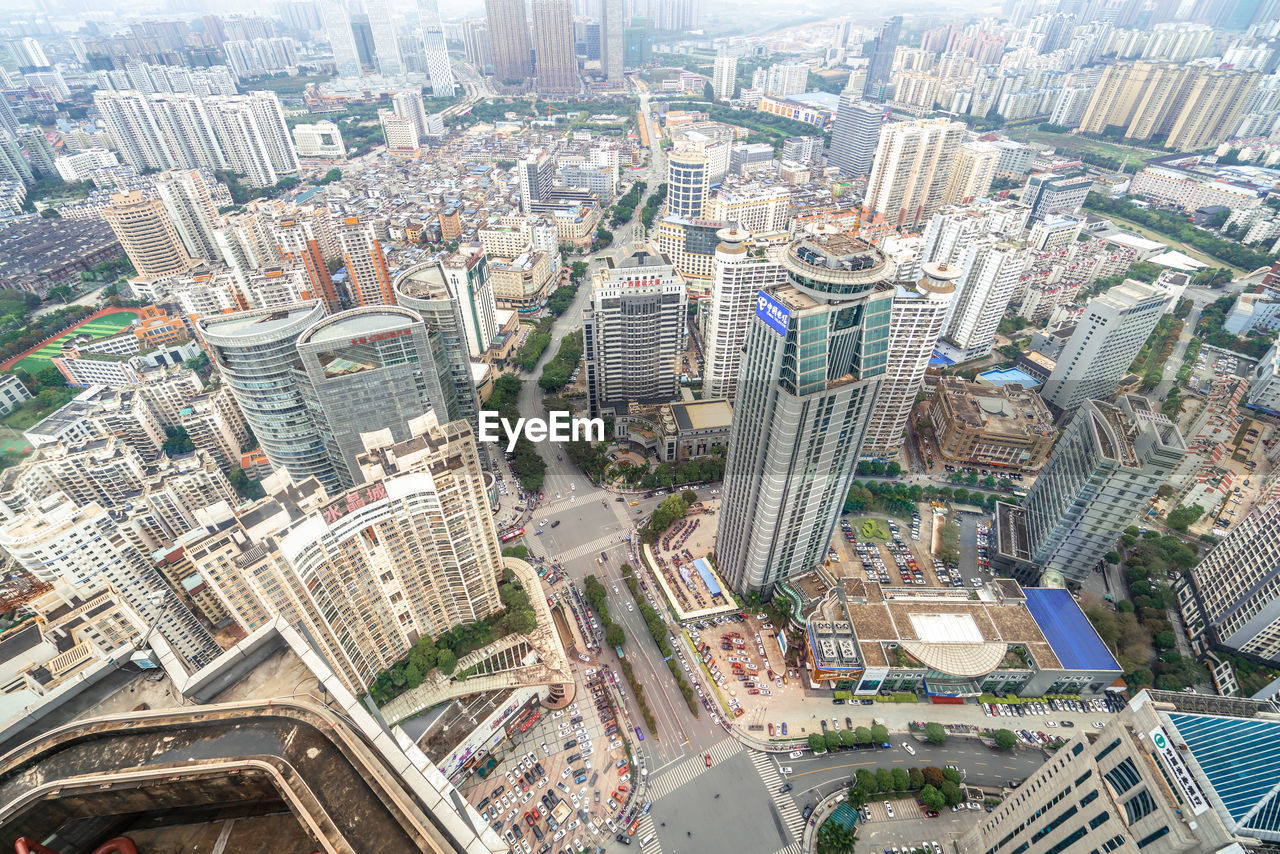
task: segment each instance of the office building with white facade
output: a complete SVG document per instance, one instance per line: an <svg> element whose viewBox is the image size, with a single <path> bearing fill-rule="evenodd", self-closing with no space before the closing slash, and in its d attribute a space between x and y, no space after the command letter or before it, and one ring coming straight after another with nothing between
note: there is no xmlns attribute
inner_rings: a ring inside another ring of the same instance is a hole
<svg viewBox="0 0 1280 854"><path fill-rule="evenodd" d="M740 363L751 319L756 309L757 295L762 289L785 283L785 270L779 261L749 246L750 232L731 226L717 232L719 240L714 257L709 307L704 319L703 336L704 369L703 374L703 395L707 398L726 398L732 400L736 395Z"/></svg>

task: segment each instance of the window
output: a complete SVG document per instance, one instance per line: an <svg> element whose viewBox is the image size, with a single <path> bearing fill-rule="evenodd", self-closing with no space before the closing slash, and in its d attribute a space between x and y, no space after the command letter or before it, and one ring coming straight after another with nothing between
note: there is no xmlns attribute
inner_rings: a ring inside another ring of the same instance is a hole
<svg viewBox="0 0 1280 854"><path fill-rule="evenodd" d="M1169 829L1166 825L1162 827L1143 838L1138 843L1138 848L1141 849L1161 838L1169 833Z"/></svg>
<svg viewBox="0 0 1280 854"><path fill-rule="evenodd" d="M1144 789L1124 803L1128 821L1130 825L1155 811L1155 802L1149 792Z"/></svg>
<svg viewBox="0 0 1280 854"><path fill-rule="evenodd" d="M1110 744L1096 755L1095 761L1100 763L1107 755L1120 745L1121 739L1116 737L1111 744Z"/></svg>
<svg viewBox="0 0 1280 854"><path fill-rule="evenodd" d="M1139 783L1140 779L1132 759L1126 758L1111 770L1102 775L1113 788L1117 795L1124 793Z"/></svg>
<svg viewBox="0 0 1280 854"><path fill-rule="evenodd" d="M1089 827L1092 831L1109 819L1109 812L1104 811L1089 821Z"/></svg>

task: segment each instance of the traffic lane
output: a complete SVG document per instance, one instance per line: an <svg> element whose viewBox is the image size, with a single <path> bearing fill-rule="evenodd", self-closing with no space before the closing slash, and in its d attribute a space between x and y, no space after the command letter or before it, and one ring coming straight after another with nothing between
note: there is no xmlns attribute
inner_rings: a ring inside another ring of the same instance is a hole
<svg viewBox="0 0 1280 854"><path fill-rule="evenodd" d="M975 741L950 739L944 745L912 744L917 755L911 756L896 743L892 749L843 750L817 756L808 753L802 758L792 759L779 755L773 757L776 765L792 767L793 773L785 776L795 786L792 795L799 802L805 793L829 790L834 782L845 786L857 769L955 765L965 776L965 781L974 785L998 787L1007 785L1010 780L1023 779L1039 769L1045 761L1046 754L1040 751L1020 748L1014 751L997 751ZM900 733L893 736L902 739Z"/></svg>
<svg viewBox="0 0 1280 854"><path fill-rule="evenodd" d="M675 686L666 665L649 635L647 627L635 606L631 611L622 608L618 618L628 636L628 643L624 652L632 661L638 680L643 687L648 704L655 714L659 739L678 753L684 749L676 746L685 743L685 721L681 716L677 703L688 715L688 708Z"/></svg>
<svg viewBox="0 0 1280 854"><path fill-rule="evenodd" d="M715 765L694 780L677 789L675 793L656 802L651 810L662 852L724 852L728 851L767 852L777 851L791 842L777 809L745 750Z"/></svg>

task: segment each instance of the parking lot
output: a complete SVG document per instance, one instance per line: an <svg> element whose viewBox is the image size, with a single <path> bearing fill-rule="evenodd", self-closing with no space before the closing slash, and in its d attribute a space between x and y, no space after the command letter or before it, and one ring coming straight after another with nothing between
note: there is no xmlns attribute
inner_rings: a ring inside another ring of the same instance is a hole
<svg viewBox="0 0 1280 854"><path fill-rule="evenodd" d="M934 526L943 524L945 517L936 515L933 508L922 502L909 522L903 523L890 519L868 519L854 515L841 518L839 538L843 543L833 543L831 551L836 556L827 567L837 575L845 575L879 583L884 586L912 586L955 587L976 586L986 580L973 572L966 578L959 562L945 563L932 552ZM976 566L985 574L989 568L987 549L988 525L979 523L976 539ZM873 537L868 521L883 525L884 538Z"/></svg>
<svg viewBox="0 0 1280 854"><path fill-rule="evenodd" d="M1083 700L1066 700L1050 699L1014 704L980 704L988 720L987 726L993 729L1009 729L1024 743L1031 746L1044 746L1058 739L1066 740L1073 736L1077 723L1069 717L1087 713L1116 713L1125 705L1116 697L1109 695L1102 698ZM1105 724L1094 719L1089 725L1094 729L1102 729Z"/></svg>
<svg viewBox="0 0 1280 854"><path fill-rule="evenodd" d="M784 657L777 641L777 628L758 617L735 615L705 620L686 626L686 634L719 692L723 705L703 696L705 706L711 706L723 713L726 704L730 714L738 719L746 715L745 725L750 729L764 730L767 725L764 716L772 698L784 696L789 690L799 696L803 691L794 680L795 674L787 675L783 668ZM682 664L697 665L685 661L681 653ZM695 689L702 692L700 683Z"/></svg>
<svg viewBox="0 0 1280 854"><path fill-rule="evenodd" d="M610 673L588 671L577 701L562 711L541 710L539 720L518 738L487 781L475 776L461 787L465 797L480 811L482 816L516 850L531 854L559 854L578 850L598 838L620 832L619 816L633 808L634 788L626 745L614 711Z"/></svg>
<svg viewBox="0 0 1280 854"><path fill-rule="evenodd" d="M871 820L859 824L858 837L858 850L868 852L886 852L890 854L902 854L926 848L935 854L941 851L950 854L958 851L954 844L987 814L983 810L964 809L954 812L946 808L936 818L926 818L914 800L901 800L894 803L895 819L884 818L885 809L879 801L867 806L871 811Z"/></svg>

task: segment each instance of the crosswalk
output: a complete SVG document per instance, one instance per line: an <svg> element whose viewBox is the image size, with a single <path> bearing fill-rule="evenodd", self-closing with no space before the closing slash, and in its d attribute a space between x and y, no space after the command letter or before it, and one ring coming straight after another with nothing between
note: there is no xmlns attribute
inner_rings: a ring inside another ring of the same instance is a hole
<svg viewBox="0 0 1280 854"><path fill-rule="evenodd" d="M619 545L623 543L623 533L613 533L598 538L587 543L583 543L568 550L550 554L554 559L559 560L562 564L585 556L592 555Z"/></svg>
<svg viewBox="0 0 1280 854"><path fill-rule="evenodd" d="M646 796L650 801L657 801L694 779L707 770L706 762L703 754L695 754L687 757L649 781ZM726 737L709 750L713 766L741 752L743 748L734 738Z"/></svg>
<svg viewBox="0 0 1280 854"><path fill-rule="evenodd" d="M641 854L661 854L662 849L656 833L655 822L649 813L641 817L634 836L637 841L652 837L647 845L640 848Z"/></svg>
<svg viewBox="0 0 1280 854"><path fill-rule="evenodd" d="M784 782L769 754L756 751L750 751L751 759L777 808L781 817L791 836L794 845L798 845L802 839L805 820L792 799L787 795L778 791Z"/></svg>

